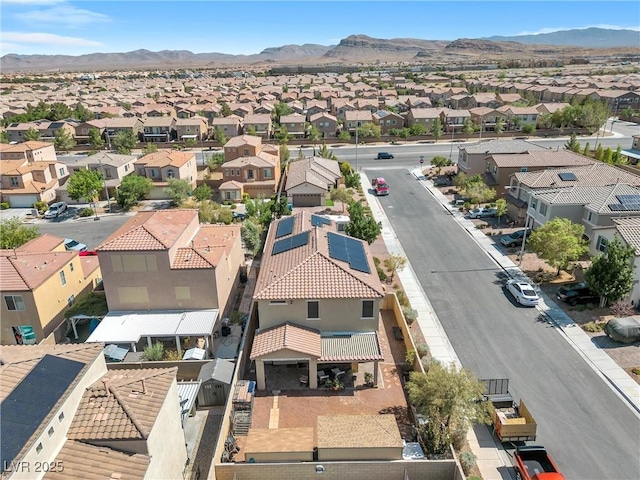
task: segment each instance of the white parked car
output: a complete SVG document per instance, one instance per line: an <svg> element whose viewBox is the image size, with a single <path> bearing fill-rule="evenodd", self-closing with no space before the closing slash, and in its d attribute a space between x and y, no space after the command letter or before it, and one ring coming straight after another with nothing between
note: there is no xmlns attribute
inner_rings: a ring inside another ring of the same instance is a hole
<svg viewBox="0 0 640 480"><path fill-rule="evenodd" d="M468 217L474 219L482 218L487 217L492 217L496 215L496 211L498 211L494 208L488 208L484 207L486 208L477 208L469 211L468 213Z"/></svg>
<svg viewBox="0 0 640 480"><path fill-rule="evenodd" d="M506 284L506 288L514 298L518 304L526 306L536 306L538 303L540 298L534 286L527 282L515 279L509 279Z"/></svg>
<svg viewBox="0 0 640 480"><path fill-rule="evenodd" d="M51 205L45 213L43 217L47 219L56 218L61 214L67 210L67 202L58 202Z"/></svg>
<svg viewBox="0 0 640 480"><path fill-rule="evenodd" d="M83 252L87 250L87 246L84 244L72 239L66 238L64 240L65 249L68 250L80 252Z"/></svg>

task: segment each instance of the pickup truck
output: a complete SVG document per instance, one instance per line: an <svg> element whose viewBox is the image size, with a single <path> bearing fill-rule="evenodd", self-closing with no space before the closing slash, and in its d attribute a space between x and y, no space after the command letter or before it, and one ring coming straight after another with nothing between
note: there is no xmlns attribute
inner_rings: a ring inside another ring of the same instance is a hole
<svg viewBox="0 0 640 480"><path fill-rule="evenodd" d="M484 399L489 402L489 409L493 424L494 431L501 442L515 442L532 441L536 440L537 425L534 419L522 400L517 405L508 390L509 379L485 379L480 381L485 383Z"/></svg>
<svg viewBox="0 0 640 480"><path fill-rule="evenodd" d="M543 446L523 446L517 447L513 459L513 464L515 468L517 480L565 480L565 477L560 473L558 468Z"/></svg>

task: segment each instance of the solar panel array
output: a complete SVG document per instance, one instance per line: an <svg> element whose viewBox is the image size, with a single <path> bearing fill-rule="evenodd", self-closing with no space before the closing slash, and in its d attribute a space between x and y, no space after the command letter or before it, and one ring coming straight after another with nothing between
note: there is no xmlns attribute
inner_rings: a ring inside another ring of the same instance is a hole
<svg viewBox="0 0 640 480"><path fill-rule="evenodd" d="M311 225L315 227L325 225L329 225L331 224L331 220L321 216L312 214L311 217Z"/></svg>
<svg viewBox="0 0 640 480"><path fill-rule="evenodd" d="M0 436L2 440L0 459L3 468L18 460L16 457L32 435L61 398L83 368L85 364L74 361L46 354L1 403Z"/></svg>
<svg viewBox="0 0 640 480"><path fill-rule="evenodd" d="M279 220L278 224L275 238L279 238L283 236L291 234L293 230L295 219L296 218L292 216Z"/></svg>
<svg viewBox="0 0 640 480"><path fill-rule="evenodd" d="M575 181L578 179L577 178L574 173L570 172L563 172L558 174L560 179L563 181Z"/></svg>
<svg viewBox="0 0 640 480"><path fill-rule="evenodd" d="M350 268L366 273L370 273L370 268L367 259L363 244L359 240L346 236L328 232L327 234L329 249L329 257L349 263Z"/></svg>
<svg viewBox="0 0 640 480"><path fill-rule="evenodd" d="M310 231L306 231L299 234L283 239L276 241L273 246L272 255L276 255L308 244Z"/></svg>
<svg viewBox="0 0 640 480"><path fill-rule="evenodd" d="M640 195L617 195L616 197L620 202L620 204L610 204L609 207L612 211L640 211Z"/></svg>

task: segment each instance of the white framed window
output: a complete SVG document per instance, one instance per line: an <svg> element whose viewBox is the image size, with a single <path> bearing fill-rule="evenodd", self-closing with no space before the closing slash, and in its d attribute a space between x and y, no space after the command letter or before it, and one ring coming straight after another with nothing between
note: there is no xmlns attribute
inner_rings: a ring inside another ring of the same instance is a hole
<svg viewBox="0 0 640 480"><path fill-rule="evenodd" d="M362 307L361 318L369 319L370 318L374 318L374 301L372 300L363 300L362 303Z"/></svg>
<svg viewBox="0 0 640 480"><path fill-rule="evenodd" d="M18 186L19 184L18 178L16 177L10 177L10 185L14 187Z"/></svg>
<svg viewBox="0 0 640 480"><path fill-rule="evenodd" d="M4 299L7 310L14 311L26 311L25 306L21 295L5 295Z"/></svg>
<svg viewBox="0 0 640 480"><path fill-rule="evenodd" d="M66 281L66 277L64 271L60 271L59 273L62 286L65 286L67 282Z"/></svg>
<svg viewBox="0 0 640 480"><path fill-rule="evenodd" d="M271 178L271 169L269 168L265 168L263 171L264 178Z"/></svg>
<svg viewBox="0 0 640 480"><path fill-rule="evenodd" d="M526 167L521 167L520 172L524 173L528 171L528 168Z"/></svg>
<svg viewBox="0 0 640 480"><path fill-rule="evenodd" d="M72 272L74 271L74 267L73 262L70 262L69 267L70 267L70 271Z"/></svg>
<svg viewBox="0 0 640 480"><path fill-rule="evenodd" d="M68 306L72 306L75 302L75 295L71 295L67 300Z"/></svg>
<svg viewBox="0 0 640 480"><path fill-rule="evenodd" d="M538 201L537 198L532 198L531 201L531 207L533 211L537 210Z"/></svg>
<svg viewBox="0 0 640 480"><path fill-rule="evenodd" d="M53 426L48 429L48 437L51 437L54 433L55 431Z"/></svg>
<svg viewBox="0 0 640 480"><path fill-rule="evenodd" d="M601 236L599 236L597 241L596 250L600 252L605 253L607 252L609 240L605 237Z"/></svg>
<svg viewBox="0 0 640 480"><path fill-rule="evenodd" d="M60 423L64 420L65 416L64 417L64 412L62 412L58 415L58 419Z"/></svg>
<svg viewBox="0 0 640 480"><path fill-rule="evenodd" d="M287 301L285 300L272 300L268 303L271 305L286 305L287 303Z"/></svg>
<svg viewBox="0 0 640 480"><path fill-rule="evenodd" d="M588 219L588 222L592 223L593 221L594 216L594 212L590 211L589 210L587 221Z"/></svg>
<svg viewBox="0 0 640 480"><path fill-rule="evenodd" d="M544 216L547 212L547 204L543 203L541 203L540 208L540 214Z"/></svg>
<svg viewBox="0 0 640 480"><path fill-rule="evenodd" d="M316 320L320 319L319 312L319 301L307 301L307 320Z"/></svg>
<svg viewBox="0 0 640 480"><path fill-rule="evenodd" d="M167 178L175 178L175 171L173 169L169 169L168 171L167 169Z"/></svg>
<svg viewBox="0 0 640 480"><path fill-rule="evenodd" d="M39 454L42 452L43 448L43 447L42 443L39 443L36 447L36 453Z"/></svg>

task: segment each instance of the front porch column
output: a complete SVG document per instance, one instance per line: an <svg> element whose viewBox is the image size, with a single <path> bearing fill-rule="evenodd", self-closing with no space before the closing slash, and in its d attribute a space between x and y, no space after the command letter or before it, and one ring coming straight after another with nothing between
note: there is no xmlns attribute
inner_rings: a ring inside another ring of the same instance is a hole
<svg viewBox="0 0 640 480"><path fill-rule="evenodd" d="M318 387L317 368L317 359L311 358L309 360L309 387L312 389L317 389Z"/></svg>
<svg viewBox="0 0 640 480"><path fill-rule="evenodd" d="M182 351L181 347L180 336L176 335L175 339L176 343L177 351L180 356L182 355Z"/></svg>
<svg viewBox="0 0 640 480"><path fill-rule="evenodd" d="M374 384L377 388L378 382L378 375L379 363L378 361L374 361L373 383Z"/></svg>
<svg viewBox="0 0 640 480"><path fill-rule="evenodd" d="M261 359L256 359L256 368L257 384L257 388L260 390L265 390L266 388L265 373L263 360Z"/></svg>
<svg viewBox="0 0 640 480"><path fill-rule="evenodd" d="M148 347L152 347L152 341L150 336L145 337L147 338L147 343Z"/></svg>

